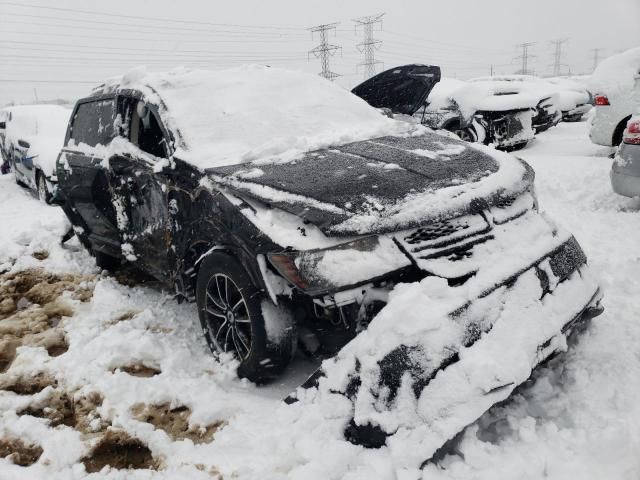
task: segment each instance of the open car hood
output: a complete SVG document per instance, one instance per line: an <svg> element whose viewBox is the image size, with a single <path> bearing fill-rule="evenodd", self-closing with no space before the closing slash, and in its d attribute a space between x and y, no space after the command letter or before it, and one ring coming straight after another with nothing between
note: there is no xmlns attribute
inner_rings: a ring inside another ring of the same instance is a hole
<svg viewBox="0 0 640 480"><path fill-rule="evenodd" d="M235 165L207 170L208 175L215 183L236 193L293 214L315 225L327 236L349 236L397 231L423 224L427 221L448 218L468 212L481 210L509 196L523 192L532 182L533 172L526 164L509 155L499 152L489 154L483 150L461 141L433 133L415 137L385 137L347 144L339 147L307 153L297 160L281 163Z"/></svg>
<svg viewBox="0 0 640 480"><path fill-rule="evenodd" d="M424 103L435 84L439 82L441 77L440 67L414 64L391 68L374 76L352 89L352 93L358 96L374 107L379 108L389 108L393 113L400 114L413 115Z"/></svg>

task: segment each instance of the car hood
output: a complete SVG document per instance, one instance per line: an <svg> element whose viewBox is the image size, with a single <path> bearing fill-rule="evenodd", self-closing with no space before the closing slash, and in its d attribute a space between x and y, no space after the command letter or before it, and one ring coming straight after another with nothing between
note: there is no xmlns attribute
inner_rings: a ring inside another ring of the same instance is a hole
<svg viewBox="0 0 640 480"><path fill-rule="evenodd" d="M440 67L413 64L392 68L374 76L352 89L352 93L358 96L374 107L379 108L389 108L393 113L400 114L413 115L424 103L434 86L440 81L441 75Z"/></svg>
<svg viewBox="0 0 640 480"><path fill-rule="evenodd" d="M342 146L308 153L296 160L279 163L259 163L221 167L207 170L210 179L241 196L245 196L296 215L320 228L326 236L348 236L395 231L485 208L507 196L519 194L530 186L534 175L531 168L514 157L482 146L476 146L435 133L412 137L385 137L347 144Z"/></svg>

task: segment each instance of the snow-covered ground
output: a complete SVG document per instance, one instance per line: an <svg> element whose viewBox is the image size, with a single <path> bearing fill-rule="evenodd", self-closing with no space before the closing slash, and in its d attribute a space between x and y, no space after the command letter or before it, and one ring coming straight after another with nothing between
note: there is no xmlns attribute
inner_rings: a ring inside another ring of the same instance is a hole
<svg viewBox="0 0 640 480"><path fill-rule="evenodd" d="M25 468L0 457L0 479L80 479L105 464L126 463L146 468L131 470L104 469L89 478L233 478L418 479L416 471L396 470L386 449L368 450L334 439L331 423L313 423L313 416L288 415L279 401L316 367L300 358L277 386L258 387L235 378L233 360L214 361L202 337L194 305L180 305L153 283L142 283L132 275L109 276L98 273L92 260L73 240L64 248L57 243L67 224L61 211L38 202L6 176L0 178L0 333L0 376L0 452L21 451L20 462L33 464ZM425 469L425 479L574 479L640 479L640 354L640 323L637 294L640 283L640 200L616 196L609 187L610 150L589 143L586 123L562 124L540 135L520 155L535 168L540 206L577 236L604 288L606 309L569 353L536 373L536 380L467 429L452 453Z"/></svg>

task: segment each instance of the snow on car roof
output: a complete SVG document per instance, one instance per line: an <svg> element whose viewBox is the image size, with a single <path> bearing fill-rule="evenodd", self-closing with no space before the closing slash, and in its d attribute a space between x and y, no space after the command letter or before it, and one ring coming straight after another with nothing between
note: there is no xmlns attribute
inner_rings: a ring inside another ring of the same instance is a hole
<svg viewBox="0 0 640 480"><path fill-rule="evenodd" d="M179 131L176 156L202 169L246 162L267 157L294 158L303 152L349 142L387 135L407 134L418 127L385 117L361 99L339 86L316 75L257 65L248 65L221 71L189 70L182 68L162 73L151 73L138 69L105 84L104 89L116 88L140 90L153 103L165 106L160 112L164 122L171 131Z"/></svg>
<svg viewBox="0 0 640 480"><path fill-rule="evenodd" d="M640 78L640 47L636 47L616 55L609 57L600 63L593 73L590 80L590 88L596 93L606 93L610 95L619 92L630 90L634 87L634 83Z"/></svg>
<svg viewBox="0 0 640 480"><path fill-rule="evenodd" d="M58 105L39 104L31 105L11 106L5 110L11 113L11 118L6 127L6 139L11 142L17 143L18 140L27 140L30 144L29 151L38 167L48 176L54 175L56 157L63 146L71 110Z"/></svg>
<svg viewBox="0 0 640 480"><path fill-rule="evenodd" d="M60 144L63 143L71 110L58 105L42 104L35 105L23 105L8 107L3 110L11 113L11 120L7 125L7 135L19 137L27 139L37 136L47 136L60 137Z"/></svg>

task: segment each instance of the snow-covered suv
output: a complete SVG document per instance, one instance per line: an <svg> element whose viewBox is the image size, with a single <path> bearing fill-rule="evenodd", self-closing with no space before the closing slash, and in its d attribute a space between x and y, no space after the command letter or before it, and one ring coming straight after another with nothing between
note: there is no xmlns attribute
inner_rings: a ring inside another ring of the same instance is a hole
<svg viewBox="0 0 640 480"><path fill-rule="evenodd" d="M595 114L592 119L589 136L592 142L604 146L616 146L621 143L625 127L632 115L640 109L640 46L617 55L608 58L597 67L592 76L590 82L591 89L595 94Z"/></svg>
<svg viewBox="0 0 640 480"><path fill-rule="evenodd" d="M504 399L541 362L563 348L565 338L578 323L601 312L599 287L588 271L585 255L572 235L538 212L531 167L511 155L435 133L424 127L390 119L341 87L316 76L253 65L223 72L183 71L153 74L136 71L101 86L76 105L57 167L60 199L79 239L105 268L123 261L130 262L175 288L180 295L195 300L206 339L214 351L234 353L239 362L238 373L257 381L272 379L286 367L298 342L309 353L327 356L338 353L308 385L324 385L329 393L353 401L353 424L347 436L366 445L369 423L384 431L383 440L399 428L376 418L376 411L409 393L418 397L438 371L452 372L451 392L459 392L463 399L452 399L454 409L479 395L483 397L446 428L474 419L494 402ZM474 380L472 391L459 384L476 348L495 361Z"/></svg>

